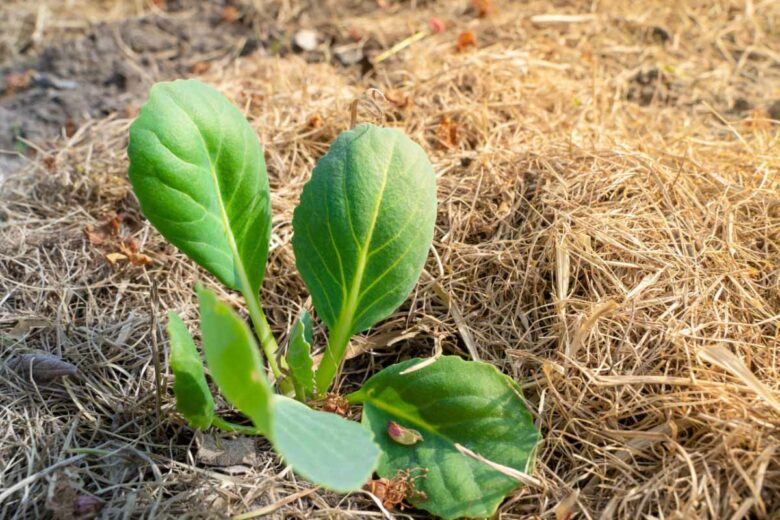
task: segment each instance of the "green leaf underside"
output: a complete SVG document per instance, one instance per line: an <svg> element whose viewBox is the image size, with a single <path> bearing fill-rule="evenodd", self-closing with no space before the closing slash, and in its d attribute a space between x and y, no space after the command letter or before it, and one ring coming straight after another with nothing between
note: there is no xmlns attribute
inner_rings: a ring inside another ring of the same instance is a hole
<svg viewBox="0 0 780 520"><path fill-rule="evenodd" d="M167 331L170 340L171 358L171 367L174 374L174 392L176 399L176 408L193 428L206 429L211 425L214 415L214 401L206 381L201 358L190 334L181 318L174 311L169 311Z"/></svg>
<svg viewBox="0 0 780 520"><path fill-rule="evenodd" d="M372 434L359 424L334 414L313 410L299 402L280 395L275 395L273 399L274 418L271 439L275 449L297 474L316 484L337 492L348 492L358 490L371 477L379 458L379 449L372 439Z"/></svg>
<svg viewBox="0 0 780 520"><path fill-rule="evenodd" d="M339 135L323 158L317 163L310 180L305 186L293 218L294 235L292 241L298 269L312 297L317 313L330 330L329 347L317 376L318 390L323 393L341 359L349 337L368 328L391 314L408 296L420 275L432 240L436 214L436 192L434 171L424 151L400 130L364 124Z"/></svg>
<svg viewBox="0 0 780 520"><path fill-rule="evenodd" d="M444 356L428 367L403 375L402 371L421 361L414 359L389 367L374 376L349 400L363 403L363 423L372 431L383 452L377 472L384 478L393 478L399 470L427 468L427 476L416 481L417 489L427 494L427 499L411 499L414 505L444 518L491 516L509 492L519 486L518 482L473 459L459 453L453 444L459 443L491 461L522 471L528 471L538 439L538 433L513 381L489 364L466 361L454 356ZM415 428L424 439L412 445L397 444L388 436L387 427L391 419L406 428Z"/></svg>
<svg viewBox="0 0 780 520"><path fill-rule="evenodd" d="M287 359L291 377L293 381L298 399L303 400L314 396L314 378L313 361L311 357L312 327L312 321L309 312L304 309L296 322L290 336Z"/></svg>
<svg viewBox="0 0 780 520"><path fill-rule="evenodd" d="M212 377L227 400L250 419L260 432L267 434L271 428L271 408L272 390L266 376L262 356L251 332L247 325L226 303L219 301L213 292L198 285L197 290L199 299L202 339L206 362Z"/></svg>
<svg viewBox="0 0 780 520"><path fill-rule="evenodd" d="M130 160L129 177L146 218L172 243L231 288L240 290L246 282L254 295L259 291L266 263L271 224L268 180L262 150L254 132L241 112L214 88L193 80L155 83L136 121L131 125L128 152Z"/></svg>

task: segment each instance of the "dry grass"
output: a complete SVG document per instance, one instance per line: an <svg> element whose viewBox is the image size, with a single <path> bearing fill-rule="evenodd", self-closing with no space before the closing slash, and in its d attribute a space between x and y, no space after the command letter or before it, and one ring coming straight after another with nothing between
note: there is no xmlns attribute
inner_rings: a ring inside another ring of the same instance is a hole
<svg viewBox="0 0 780 520"><path fill-rule="evenodd" d="M553 518L571 505L581 518L778 518L780 501L780 129L766 111L780 91L780 4L774 2L601 2L594 12L580 2L496 2L491 16L476 19L463 2L425 2L329 20L337 30L355 29L388 47L423 28L432 14L453 24L447 32L430 36L385 61L363 80L354 69L256 55L206 77L246 109L265 146L273 193L274 221L271 256L262 297L280 337L307 295L293 267L290 219L303 183L335 135L349 125L349 102L372 86L396 102L377 100L381 114L363 102L358 119L398 125L428 149L438 174L440 204L434 254L411 301L360 344L376 349L349 362L349 374L358 379L401 356L431 352L437 337L446 352L468 356L470 349L521 381L544 437L535 471L543 486L521 488L501 508L501 518ZM0 492L0 517L39 517L58 475L104 500L107 515L220 516L268 506L308 487L264 450L261 463L238 476L194 464L192 433L174 413L171 392L165 393L161 418L155 412L152 335L165 347L158 318L164 309L175 308L194 321L193 280L206 277L141 221L126 180L126 119L111 119L88 124L69 140L45 152L3 188L4 214L0 229L0 319L3 362L19 350L44 350L78 365L83 376L39 388L5 373L0 407L0 490L21 483L6 497ZM81 231L118 211L130 214L128 230L155 261L150 266L112 268ZM382 515L365 495L343 497L319 491L286 504L268 515L307 518L364 518ZM453 49L460 30L473 30L479 45L459 54ZM45 319L47 324L12 338L8 328L27 318ZM588 15L565 23L530 18L552 12ZM752 106L740 112L731 110L740 97ZM388 339L411 336L382 350ZM149 296L156 284L159 302Z"/></svg>

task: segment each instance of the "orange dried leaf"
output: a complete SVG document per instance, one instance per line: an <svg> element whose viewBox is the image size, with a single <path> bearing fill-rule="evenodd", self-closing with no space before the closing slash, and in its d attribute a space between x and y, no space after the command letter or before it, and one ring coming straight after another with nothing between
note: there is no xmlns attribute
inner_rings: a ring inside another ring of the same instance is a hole
<svg viewBox="0 0 780 520"><path fill-rule="evenodd" d="M138 252L140 248L137 242L134 237L129 237L123 241L123 244L129 251L134 252Z"/></svg>
<svg viewBox="0 0 780 520"><path fill-rule="evenodd" d="M223 8L222 15L222 19L226 22L230 23L234 22L238 19L240 14L236 6L228 5Z"/></svg>
<svg viewBox="0 0 780 520"><path fill-rule="evenodd" d="M105 255L106 259L112 266L116 265L116 264L121 261L126 260L129 258L127 256L121 253L113 252L115 253L109 253Z"/></svg>
<svg viewBox="0 0 780 520"><path fill-rule="evenodd" d="M31 77L31 71L28 70L22 73L13 73L5 75L5 85L4 94L13 94L19 91L23 90L29 86Z"/></svg>
<svg viewBox="0 0 780 520"><path fill-rule="evenodd" d="M398 471L396 475L393 479L381 478L369 481L364 488L377 497L385 508L390 509L399 506L402 511L405 507L403 503L405 499L427 500L426 493L417 490L415 485L416 479L427 477L427 471L423 471L419 474L413 475L414 470Z"/></svg>
<svg viewBox="0 0 780 520"><path fill-rule="evenodd" d="M485 17L489 15L492 10L491 0L472 0L472 5L478 17Z"/></svg>
<svg viewBox="0 0 780 520"><path fill-rule="evenodd" d="M152 262L152 258L147 255L138 252L139 247L136 241L132 237L122 241L119 245L119 249L121 254L125 255L131 264L137 266L141 266L146 265Z"/></svg>
<svg viewBox="0 0 780 520"><path fill-rule="evenodd" d="M458 128L456 123L450 119L448 115L443 115L437 130L439 142L446 148L452 148L456 146L458 142Z"/></svg>
<svg viewBox="0 0 780 520"><path fill-rule="evenodd" d="M477 46L477 40L475 34L471 31L464 31L459 34L457 41L456 48L458 52L463 52L468 46Z"/></svg>
<svg viewBox="0 0 780 520"><path fill-rule="evenodd" d="M384 95L385 99L397 108L404 108L408 107L411 103L410 97L398 91L392 90L385 90Z"/></svg>
<svg viewBox="0 0 780 520"><path fill-rule="evenodd" d="M308 123L307 123L310 128L316 129L322 127L323 123L322 119L319 115L315 114L309 118Z"/></svg>
<svg viewBox="0 0 780 520"><path fill-rule="evenodd" d="M350 405L347 399L340 395L333 393L327 393L322 406L322 410L328 412L337 414L343 417L348 417Z"/></svg>
<svg viewBox="0 0 780 520"><path fill-rule="evenodd" d="M73 119L69 118L68 118L65 124L65 134L67 137L71 137L75 134L78 127L77 126Z"/></svg>
<svg viewBox="0 0 780 520"><path fill-rule="evenodd" d="M107 239L106 235L100 231L95 231L92 225L87 225L84 229L84 233L90 244L95 246L100 245Z"/></svg>
<svg viewBox="0 0 780 520"><path fill-rule="evenodd" d="M124 217L120 214L115 214L106 221L103 226L108 234L112 236L117 236L121 229L121 224Z"/></svg>
<svg viewBox="0 0 780 520"><path fill-rule="evenodd" d="M139 253L133 253L129 258L130 263L135 266L142 266L150 264L152 262L152 258L145 254Z"/></svg>
<svg viewBox="0 0 780 520"><path fill-rule="evenodd" d="M194 63L191 67L191 72L194 74L201 74L207 72L210 67L210 63L202 61Z"/></svg>

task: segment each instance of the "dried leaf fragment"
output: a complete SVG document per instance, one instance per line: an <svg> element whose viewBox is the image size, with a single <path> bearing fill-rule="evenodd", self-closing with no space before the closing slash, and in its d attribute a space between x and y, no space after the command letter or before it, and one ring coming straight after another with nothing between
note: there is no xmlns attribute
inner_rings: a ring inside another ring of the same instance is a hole
<svg viewBox="0 0 780 520"><path fill-rule="evenodd" d="M411 105L411 101L408 95L406 95L399 91L389 89L389 90L384 91L384 96L387 101L397 108L405 108Z"/></svg>
<svg viewBox="0 0 780 520"><path fill-rule="evenodd" d="M234 438L224 437L218 437L214 435L198 433L196 437L196 441L198 446L197 457L198 461L204 464L211 466L227 467L239 465L244 465L253 466L258 462L256 448L256 440L251 437L242 436Z"/></svg>
<svg viewBox="0 0 780 520"><path fill-rule="evenodd" d="M740 380L777 412L780 412L780 401L774 393L772 389L759 380L750 370L741 359L724 345L720 344L715 344L698 351L698 357L702 360L706 361L728 372L733 376Z"/></svg>
<svg viewBox="0 0 780 520"><path fill-rule="evenodd" d="M427 470L420 468L416 469L422 471L418 474L413 476L413 470L399 471L393 479L381 478L369 481L364 488L379 499L385 508L391 509L397 506L402 510L406 508L403 503L405 499L426 500L428 496L422 491L418 491L415 485L416 479L427 477Z"/></svg>
<svg viewBox="0 0 780 520"><path fill-rule="evenodd" d="M458 142L458 125L445 114L441 119L437 131L437 137L442 146L446 148L452 148L456 146Z"/></svg>
<svg viewBox="0 0 780 520"><path fill-rule="evenodd" d="M60 377L69 376L74 376L78 374L78 370L76 366L54 355L42 353L29 353L19 355L8 362L7 367L16 372L21 376L26 378L31 374L34 381L42 383L48 382Z"/></svg>
<svg viewBox="0 0 780 520"><path fill-rule="evenodd" d="M467 47L477 45L477 40L475 34L471 31L465 31L460 33L457 39L456 48L457 52L464 52Z"/></svg>
<svg viewBox="0 0 780 520"><path fill-rule="evenodd" d="M240 15L239 11L237 7L233 5L227 5L223 8L222 15L222 20L228 23L233 23L238 19Z"/></svg>
<svg viewBox="0 0 780 520"><path fill-rule="evenodd" d="M66 470L55 473L49 485L45 503L46 507L52 514L53 518L58 520L85 519L95 518L102 509L104 504L100 499L93 495L80 491L80 487L68 474Z"/></svg>
<svg viewBox="0 0 780 520"><path fill-rule="evenodd" d="M126 260L129 258L125 255L121 253L113 252L115 253L109 253L105 255L106 259L112 266L116 265L119 261Z"/></svg>
<svg viewBox="0 0 780 520"><path fill-rule="evenodd" d="M202 61L198 61L191 66L190 71L194 74L200 74L204 73L209 70L210 66L209 62Z"/></svg>
<svg viewBox="0 0 780 520"><path fill-rule="evenodd" d="M326 412L334 413L343 417L348 417L350 405L347 399L343 396L333 393L328 393L324 398L321 409Z"/></svg>
<svg viewBox="0 0 780 520"><path fill-rule="evenodd" d="M3 91L3 95L11 95L25 89L30 85L32 70L28 70L21 73L10 73L5 76L5 87Z"/></svg>
<svg viewBox="0 0 780 520"><path fill-rule="evenodd" d="M307 126L313 129L321 128L323 125L323 121L321 116L317 114L315 114L308 119Z"/></svg>
<svg viewBox="0 0 780 520"><path fill-rule="evenodd" d="M488 16L492 10L491 0L473 0L471 2L477 16L481 18Z"/></svg>
<svg viewBox="0 0 780 520"><path fill-rule="evenodd" d="M126 217L123 213L116 213L97 227L90 225L85 226L84 231L85 236L92 246L103 246L101 249L110 251L104 254L106 259L113 267L121 261L129 261L132 265L139 266L147 265L152 262L152 257L139 252L139 246L136 240L130 236L123 236L122 225Z"/></svg>

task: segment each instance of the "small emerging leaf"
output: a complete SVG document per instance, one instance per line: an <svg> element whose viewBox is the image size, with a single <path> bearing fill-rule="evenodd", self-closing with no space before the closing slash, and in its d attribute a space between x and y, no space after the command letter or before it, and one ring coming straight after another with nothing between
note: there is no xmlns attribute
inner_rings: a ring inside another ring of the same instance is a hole
<svg viewBox="0 0 780 520"><path fill-rule="evenodd" d="M358 490L371 476L376 467L379 456L379 449L372 439L373 435L359 424L334 414L313 410L300 402L276 394L273 399L274 418L271 439L274 447L284 460L301 476L314 483L334 491L347 492Z"/></svg>
<svg viewBox="0 0 780 520"><path fill-rule="evenodd" d="M465 361L455 356L444 356L427 367L402 375L404 370L419 363L420 359L414 359L389 367L370 378L359 391L349 396L351 401L363 403L363 424L372 430L383 452L377 472L382 477L392 479L401 471L424 471L427 475L414 482L419 495L408 499L414 506L446 519L462 517L490 517L508 494L519 485L519 481L460 451L458 445L465 447L490 462L522 472L529 472L538 437L538 433L519 393L516 383L487 363ZM419 441L409 445L398 442L387 433L389 422L399 422L413 426L423 436Z"/></svg>
<svg viewBox="0 0 780 520"><path fill-rule="evenodd" d="M258 430L267 435L271 428L271 405L272 391L266 376L262 356L253 335L245 322L225 303L218 300L215 293L199 285L197 289L199 300L203 347L207 363L212 377L227 400L250 419Z"/></svg>
<svg viewBox="0 0 780 520"><path fill-rule="evenodd" d="M304 309L292 329L289 342L287 359L292 380L295 388L297 400L302 401L311 398L314 394L314 378L313 361L311 357L312 327L311 315Z"/></svg>
<svg viewBox="0 0 780 520"><path fill-rule="evenodd" d="M413 445L423 440L423 438L419 431L409 428L402 427L396 422L392 420L388 422L387 433L394 442L404 445Z"/></svg>
<svg viewBox="0 0 780 520"><path fill-rule="evenodd" d="M171 367L174 374L174 393L176 397L176 407L192 427L206 429L211 425L214 415L214 402L206 381L201 358L190 334L181 318L174 311L169 311L168 316L169 320L167 330L170 341L171 357Z"/></svg>
<svg viewBox="0 0 780 520"><path fill-rule="evenodd" d="M242 113L215 89L195 80L156 83L153 87L148 100L131 126L128 153L130 161L129 176L144 215L163 236L229 287L257 294L262 280L267 256L271 224L268 180L262 151L256 135Z"/></svg>

